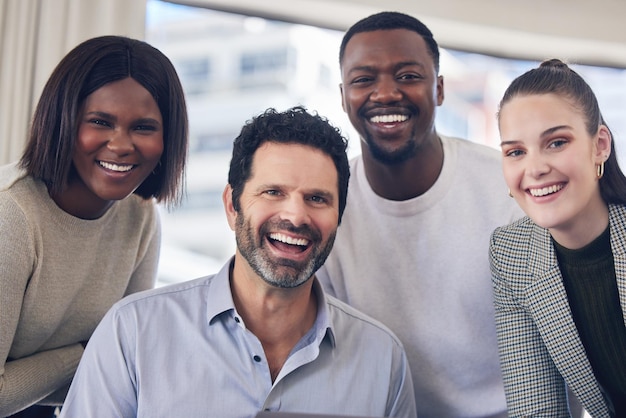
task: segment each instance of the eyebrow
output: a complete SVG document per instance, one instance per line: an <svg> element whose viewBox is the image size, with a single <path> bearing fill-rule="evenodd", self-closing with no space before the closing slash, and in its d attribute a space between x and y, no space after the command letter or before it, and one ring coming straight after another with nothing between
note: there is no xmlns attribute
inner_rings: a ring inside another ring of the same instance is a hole
<svg viewBox="0 0 626 418"><path fill-rule="evenodd" d="M400 62L394 65L393 68L394 71L397 71L402 68L409 66L417 66L423 69L426 66L416 61L403 61L405 62ZM362 65L351 68L348 72L349 74L353 72L360 71L375 71L378 67L371 65Z"/></svg>
<svg viewBox="0 0 626 418"><path fill-rule="evenodd" d="M572 129L572 127L568 125L557 125L559 126L552 127L545 130L540 134L540 137L543 138L563 129L570 130ZM500 146L511 145L517 143L521 141L516 140L512 140L510 141L501 141Z"/></svg>

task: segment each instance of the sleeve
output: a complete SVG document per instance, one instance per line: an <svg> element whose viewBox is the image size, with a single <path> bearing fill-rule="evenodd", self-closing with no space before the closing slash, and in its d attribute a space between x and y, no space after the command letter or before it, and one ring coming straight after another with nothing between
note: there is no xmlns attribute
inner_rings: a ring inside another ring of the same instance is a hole
<svg viewBox="0 0 626 418"><path fill-rule="evenodd" d="M522 274L527 274L521 268L515 269L515 265L523 265L520 260L511 261L513 251L506 251L507 240L498 238L499 227L492 235L490 242L489 256L492 275L498 344L509 417L569 417L565 384L550 356L532 317L513 287L517 279L522 284Z"/></svg>
<svg viewBox="0 0 626 418"><path fill-rule="evenodd" d="M39 401L70 382L83 350L79 343L49 351L37 352L29 356L18 359L10 359L9 355L17 329L26 286L32 275L36 260L32 231L24 214L12 200L4 198L0 200L0 274L0 356L3 365L0 369L0 417L12 414Z"/></svg>
<svg viewBox="0 0 626 418"><path fill-rule="evenodd" d="M156 207L154 204L150 205L152 214L148 223L149 227L146 234L145 250L139 254L144 254L139 261L137 267L131 277L127 288L125 292L125 296L129 295L136 292L153 288L155 285L158 269L161 241L161 227L159 215Z"/></svg>
<svg viewBox="0 0 626 418"><path fill-rule="evenodd" d="M134 369L134 352L135 340L133 332L128 332L128 324L123 322L115 305L105 316L94 332L86 348L71 385L59 418L90 418L111 417L122 418L137 416L137 385Z"/></svg>
<svg viewBox="0 0 626 418"><path fill-rule="evenodd" d="M391 380L392 385L390 388L390 407L387 412L386 416L408 418L417 416L414 389L412 381L411 373L405 351L398 345L398 353L394 357L392 370L394 374Z"/></svg>

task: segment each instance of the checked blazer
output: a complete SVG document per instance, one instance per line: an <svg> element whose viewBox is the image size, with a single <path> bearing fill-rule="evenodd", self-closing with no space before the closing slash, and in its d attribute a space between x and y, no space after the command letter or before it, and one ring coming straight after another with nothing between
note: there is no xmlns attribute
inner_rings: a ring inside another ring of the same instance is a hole
<svg viewBox="0 0 626 418"><path fill-rule="evenodd" d="M594 375L572 317L563 281L549 232L533 223L527 216L509 225L496 229L490 239L490 254L499 349L508 407L510 416L526 416L569 417L565 384L576 394L586 411L593 417L610 417L609 406ZM609 205L610 242L613 253L620 301L626 327L626 206Z"/></svg>

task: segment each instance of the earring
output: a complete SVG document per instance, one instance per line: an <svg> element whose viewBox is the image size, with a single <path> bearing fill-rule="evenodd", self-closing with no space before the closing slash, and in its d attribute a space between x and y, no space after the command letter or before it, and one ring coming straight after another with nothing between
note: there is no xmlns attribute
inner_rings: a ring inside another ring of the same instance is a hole
<svg viewBox="0 0 626 418"><path fill-rule="evenodd" d="M509 197L511 197L512 199L513 196L510 189L508 189L508 193Z"/></svg>
<svg viewBox="0 0 626 418"><path fill-rule="evenodd" d="M602 163L596 165L596 169L597 179L601 179L603 177L604 171L604 161L600 162Z"/></svg>

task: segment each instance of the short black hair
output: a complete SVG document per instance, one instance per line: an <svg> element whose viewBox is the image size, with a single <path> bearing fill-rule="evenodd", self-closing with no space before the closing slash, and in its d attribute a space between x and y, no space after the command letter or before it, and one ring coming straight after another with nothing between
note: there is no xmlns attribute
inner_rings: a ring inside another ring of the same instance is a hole
<svg viewBox="0 0 626 418"><path fill-rule="evenodd" d="M439 73L439 59L440 55L438 45L434 38L432 33L428 27L416 18L400 12L386 11L371 15L358 21L348 29L344 36L340 47L339 58L340 66L342 63L346 47L349 41L354 35L364 32L370 32L380 30L385 30L404 29L413 31L420 35L424 40L435 65L436 73Z"/></svg>
<svg viewBox="0 0 626 418"><path fill-rule="evenodd" d="M246 183L252 175L251 171L254 154L259 147L266 142L290 143L306 145L320 150L332 158L338 173L339 219L339 224L346 205L347 191L350 174L348 158L346 153L347 141L342 135L339 129L331 125L327 119L317 114L310 114L303 106L295 106L283 112L278 112L273 107L266 110L246 123L233 143L233 151L228 174L228 182L232 189L233 206L236 211L240 211L240 198Z"/></svg>

